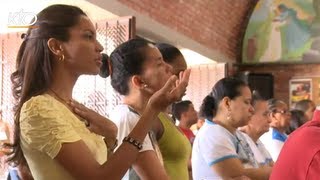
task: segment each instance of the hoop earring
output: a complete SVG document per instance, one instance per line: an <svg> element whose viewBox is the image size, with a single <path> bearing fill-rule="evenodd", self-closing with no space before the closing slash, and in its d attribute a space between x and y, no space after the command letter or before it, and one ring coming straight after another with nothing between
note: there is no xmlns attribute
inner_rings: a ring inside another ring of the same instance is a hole
<svg viewBox="0 0 320 180"><path fill-rule="evenodd" d="M228 109L227 116L227 120L231 120L231 111L232 110Z"/></svg>
<svg viewBox="0 0 320 180"><path fill-rule="evenodd" d="M65 59L65 57L63 53L59 58L60 59L58 60L63 62Z"/></svg>

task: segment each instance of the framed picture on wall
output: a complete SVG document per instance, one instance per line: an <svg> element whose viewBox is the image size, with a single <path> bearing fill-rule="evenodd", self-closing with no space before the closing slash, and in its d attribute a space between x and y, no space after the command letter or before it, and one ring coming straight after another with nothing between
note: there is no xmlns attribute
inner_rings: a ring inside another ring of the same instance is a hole
<svg viewBox="0 0 320 180"><path fill-rule="evenodd" d="M301 100L308 99L312 99L312 80L311 78L309 79L291 79L289 82L289 89L290 98L289 100L291 109L293 106L294 108L295 103Z"/></svg>

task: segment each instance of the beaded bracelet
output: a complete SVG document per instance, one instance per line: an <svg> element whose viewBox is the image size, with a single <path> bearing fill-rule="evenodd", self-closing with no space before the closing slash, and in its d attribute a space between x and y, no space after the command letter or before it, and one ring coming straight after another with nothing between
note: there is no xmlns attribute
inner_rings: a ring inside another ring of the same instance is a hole
<svg viewBox="0 0 320 180"><path fill-rule="evenodd" d="M127 142L133 145L139 150L141 150L143 146L142 145L140 142L128 136L124 138L123 141L123 142Z"/></svg>

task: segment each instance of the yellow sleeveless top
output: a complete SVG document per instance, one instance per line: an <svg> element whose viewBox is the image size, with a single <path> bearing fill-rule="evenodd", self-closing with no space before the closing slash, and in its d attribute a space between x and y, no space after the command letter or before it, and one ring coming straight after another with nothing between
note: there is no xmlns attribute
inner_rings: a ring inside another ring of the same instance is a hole
<svg viewBox="0 0 320 180"><path fill-rule="evenodd" d="M188 139L179 131L166 114L160 113L158 116L164 128L163 136L159 140L159 145L163 158L163 162L167 173L171 180L189 180L188 169L188 162L190 158L191 152L191 145Z"/></svg>

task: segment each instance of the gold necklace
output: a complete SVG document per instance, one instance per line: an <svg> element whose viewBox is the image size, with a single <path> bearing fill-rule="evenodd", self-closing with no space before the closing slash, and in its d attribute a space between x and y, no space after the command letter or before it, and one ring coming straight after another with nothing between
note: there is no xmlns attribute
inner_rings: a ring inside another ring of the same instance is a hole
<svg viewBox="0 0 320 180"><path fill-rule="evenodd" d="M72 99L72 98L68 100L68 101L59 96L58 93L56 93L53 89L49 88L49 91L53 93L55 97L56 97L65 104L67 104L69 108L69 105L68 105Z"/></svg>
<svg viewBox="0 0 320 180"><path fill-rule="evenodd" d="M61 102L62 100L62 103L75 115L79 120L80 118L80 121L84 122L84 123L86 127L90 126L90 123L85 119L84 119L73 112L73 108L68 104L72 101L72 97L70 100L69 98L69 102L59 96L55 91L50 88L48 90L53 93L56 98L59 98L57 99Z"/></svg>

